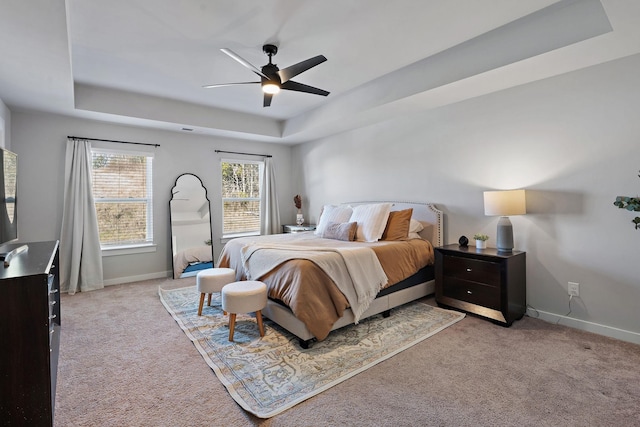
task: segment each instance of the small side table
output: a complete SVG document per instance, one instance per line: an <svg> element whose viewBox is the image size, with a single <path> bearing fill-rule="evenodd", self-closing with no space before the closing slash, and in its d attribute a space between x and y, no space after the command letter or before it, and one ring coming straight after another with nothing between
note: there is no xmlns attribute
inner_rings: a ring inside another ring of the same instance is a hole
<svg viewBox="0 0 640 427"><path fill-rule="evenodd" d="M509 326L524 315L526 308L526 253L518 251L503 253L494 248L478 249L474 247L460 247L456 244L435 248L435 273L436 303L456 308L488 318L504 326Z"/></svg>
<svg viewBox="0 0 640 427"><path fill-rule="evenodd" d="M307 224L297 225L295 224L291 225L285 224L287 225L282 225L283 233L295 233L309 231L314 231L316 228L316 224Z"/></svg>

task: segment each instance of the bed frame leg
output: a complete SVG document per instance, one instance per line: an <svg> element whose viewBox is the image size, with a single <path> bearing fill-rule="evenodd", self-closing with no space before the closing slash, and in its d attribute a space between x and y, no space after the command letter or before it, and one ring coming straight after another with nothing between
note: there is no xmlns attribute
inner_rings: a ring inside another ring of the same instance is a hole
<svg viewBox="0 0 640 427"><path fill-rule="evenodd" d="M389 310L386 310L382 312L383 318L387 318L390 317L391 313L391 312L390 308Z"/></svg>
<svg viewBox="0 0 640 427"><path fill-rule="evenodd" d="M304 340L300 338L299 339L299 343L300 347L304 349L309 349L310 347L310 345L313 341L313 337L312 339Z"/></svg>

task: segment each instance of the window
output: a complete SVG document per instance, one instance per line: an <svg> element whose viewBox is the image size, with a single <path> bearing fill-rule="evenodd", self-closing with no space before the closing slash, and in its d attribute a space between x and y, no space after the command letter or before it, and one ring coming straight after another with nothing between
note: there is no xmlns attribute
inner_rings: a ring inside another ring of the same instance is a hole
<svg viewBox="0 0 640 427"><path fill-rule="evenodd" d="M152 155L146 154L92 148L92 172L93 188L98 224L100 241L103 249L127 246L145 245L153 243L152 181Z"/></svg>
<svg viewBox="0 0 640 427"><path fill-rule="evenodd" d="M221 160L222 182L223 228L223 237L232 237L244 235L255 235L260 234L260 181L262 174L263 162L257 161Z"/></svg>

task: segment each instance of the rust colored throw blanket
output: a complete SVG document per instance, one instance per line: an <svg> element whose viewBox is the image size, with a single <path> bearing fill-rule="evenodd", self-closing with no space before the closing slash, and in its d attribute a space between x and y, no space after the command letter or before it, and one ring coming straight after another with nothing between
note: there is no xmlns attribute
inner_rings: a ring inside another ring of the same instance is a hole
<svg viewBox="0 0 640 427"><path fill-rule="evenodd" d="M345 309L349 307L348 301L328 275L312 261L305 259L293 259L275 266L261 277L251 279L263 281L268 287L269 298L282 301L289 307L297 318L301 320L318 340L326 338L334 323L342 316ZM433 248L429 242L421 239L413 239L405 241L384 241L372 243L346 242L321 238L310 232L233 239L226 244L218 262L218 267L229 267L235 269L238 281L246 278L242 258L242 248L248 245L263 244L299 245L303 250L307 247L329 246L349 247L361 246L371 248L375 253L388 279L387 287L395 284L409 277L427 265L432 264L434 259Z"/></svg>

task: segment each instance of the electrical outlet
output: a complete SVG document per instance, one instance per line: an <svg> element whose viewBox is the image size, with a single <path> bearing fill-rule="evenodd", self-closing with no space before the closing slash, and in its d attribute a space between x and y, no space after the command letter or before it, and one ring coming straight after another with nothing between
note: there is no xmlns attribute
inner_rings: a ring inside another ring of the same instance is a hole
<svg viewBox="0 0 640 427"><path fill-rule="evenodd" d="M579 283L575 282L568 282L568 294L571 296L579 297Z"/></svg>

